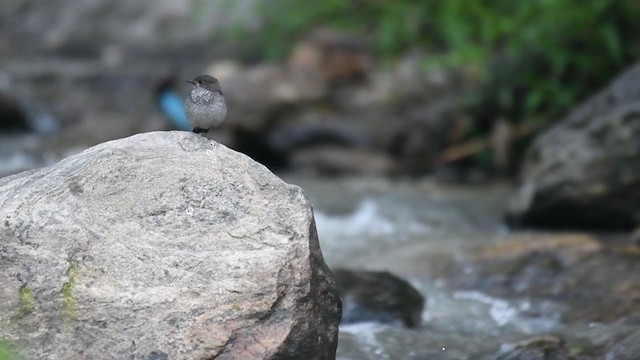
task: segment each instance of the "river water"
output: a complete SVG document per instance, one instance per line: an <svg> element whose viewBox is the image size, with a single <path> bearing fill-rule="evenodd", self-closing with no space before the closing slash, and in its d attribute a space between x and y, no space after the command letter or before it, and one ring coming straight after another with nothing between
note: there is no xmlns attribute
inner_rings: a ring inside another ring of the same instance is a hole
<svg viewBox="0 0 640 360"><path fill-rule="evenodd" d="M569 325L560 320L569 305L556 299L520 297L499 298L479 291L452 288L445 274L432 271L440 261L464 263L465 257L483 247L500 245L522 235L511 233L500 220L512 187L507 184L453 186L429 180L349 179L285 178L303 188L313 204L321 246L326 262L330 267L389 271L410 281L428 300L422 316L423 324L417 330L369 323L340 326L338 359L494 359L520 341L541 334L559 334L568 344L570 353L591 358L585 349L593 348L629 333L637 327L620 322L604 323L576 321ZM529 242L547 238L555 234L525 233ZM472 276L474 268L464 269Z"/></svg>

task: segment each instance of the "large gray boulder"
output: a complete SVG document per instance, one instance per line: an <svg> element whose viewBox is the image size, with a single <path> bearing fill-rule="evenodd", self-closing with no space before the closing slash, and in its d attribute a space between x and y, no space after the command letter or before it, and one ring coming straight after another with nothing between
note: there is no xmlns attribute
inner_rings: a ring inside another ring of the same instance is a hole
<svg viewBox="0 0 640 360"><path fill-rule="evenodd" d="M511 202L507 217L514 223L523 225L574 228L629 228L640 222L640 63L627 71L601 92L589 99L555 126L537 138L529 150L525 160L521 186Z"/></svg>
<svg viewBox="0 0 640 360"><path fill-rule="evenodd" d="M0 179L0 338L14 344L28 359L288 359L334 359L341 308L333 279L323 259L319 246L311 205L299 187L286 184L260 164L224 146L188 132L154 132L97 145L54 166Z"/></svg>

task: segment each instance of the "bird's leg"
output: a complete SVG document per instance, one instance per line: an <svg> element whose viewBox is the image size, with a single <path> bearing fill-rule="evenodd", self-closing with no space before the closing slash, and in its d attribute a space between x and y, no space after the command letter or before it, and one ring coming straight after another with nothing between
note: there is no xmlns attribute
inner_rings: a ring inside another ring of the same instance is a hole
<svg viewBox="0 0 640 360"><path fill-rule="evenodd" d="M195 126L192 131L197 134L201 134L199 133L205 134L207 133L209 129L207 128L202 128Z"/></svg>

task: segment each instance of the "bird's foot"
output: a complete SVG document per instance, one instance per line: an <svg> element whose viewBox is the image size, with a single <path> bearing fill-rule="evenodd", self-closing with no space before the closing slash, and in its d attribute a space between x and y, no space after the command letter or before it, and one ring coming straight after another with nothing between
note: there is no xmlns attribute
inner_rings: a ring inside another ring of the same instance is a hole
<svg viewBox="0 0 640 360"><path fill-rule="evenodd" d="M207 133L209 129L207 128L202 128L195 126L192 131L197 134L205 134Z"/></svg>

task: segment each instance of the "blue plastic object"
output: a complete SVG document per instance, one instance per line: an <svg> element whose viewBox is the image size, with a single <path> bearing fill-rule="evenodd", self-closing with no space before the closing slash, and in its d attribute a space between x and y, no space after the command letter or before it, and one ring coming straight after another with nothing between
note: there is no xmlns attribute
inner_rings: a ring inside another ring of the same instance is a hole
<svg viewBox="0 0 640 360"><path fill-rule="evenodd" d="M171 123L176 129L188 131L192 129L192 127L187 118L184 107L184 101L179 97L177 93L171 90L166 90L161 92L158 99L160 108L165 115L167 116Z"/></svg>

